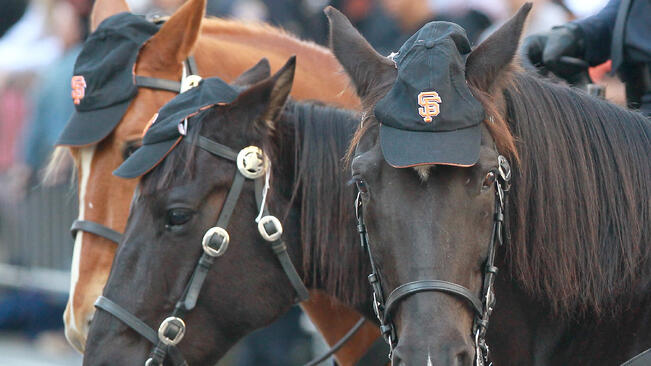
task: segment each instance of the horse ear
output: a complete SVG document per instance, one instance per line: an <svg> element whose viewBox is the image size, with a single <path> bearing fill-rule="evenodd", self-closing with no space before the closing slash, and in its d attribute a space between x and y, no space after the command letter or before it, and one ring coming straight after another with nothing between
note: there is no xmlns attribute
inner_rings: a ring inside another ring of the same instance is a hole
<svg viewBox="0 0 651 366"><path fill-rule="evenodd" d="M268 59L262 58L259 62L252 67L241 74L233 83L233 85L241 86L245 86L254 84L263 80L270 77L270 65Z"/></svg>
<svg viewBox="0 0 651 366"><path fill-rule="evenodd" d="M469 56L466 62L466 77L469 83L484 92L488 92L493 85L494 81L498 80L502 73L511 69L511 65L519 45L520 38L526 18L533 4L529 2L523 5L513 17L493 33L474 50Z"/></svg>
<svg viewBox="0 0 651 366"><path fill-rule="evenodd" d="M130 12L130 9L128 5L125 0L97 0L94 4L91 12L90 19L90 30L91 32L95 31L101 22L107 18L113 15L123 12Z"/></svg>
<svg viewBox="0 0 651 366"><path fill-rule="evenodd" d="M141 52L140 57L148 60L152 67L163 69L183 63L190 55L198 39L200 33L202 20L205 14L206 0L189 0L184 4L166 21L158 32L146 43Z"/></svg>
<svg viewBox="0 0 651 366"><path fill-rule="evenodd" d="M292 56L281 69L277 71L274 75L252 86L240 94L234 104L241 106L248 109L258 109L256 118L252 119L254 122L253 130L257 132L271 130L275 129L275 123L283 108L288 99L293 82L296 63L296 57Z"/></svg>
<svg viewBox="0 0 651 366"><path fill-rule="evenodd" d="M329 20L330 36L330 48L336 57L352 80L356 88L358 96L363 100L374 90L378 87L394 81L396 76L396 70L393 61L380 55L351 24L347 17L333 7L327 6L324 11Z"/></svg>

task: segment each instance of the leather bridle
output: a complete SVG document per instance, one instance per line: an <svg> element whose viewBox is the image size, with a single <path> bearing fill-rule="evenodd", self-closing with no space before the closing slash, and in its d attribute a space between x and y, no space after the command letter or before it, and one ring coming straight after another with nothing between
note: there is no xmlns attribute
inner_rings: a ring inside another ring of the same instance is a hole
<svg viewBox="0 0 651 366"><path fill-rule="evenodd" d="M255 194L260 210L257 226L261 237L268 242L296 293L295 303L308 299L308 291L296 270L287 252L287 247L282 238L282 225L276 217L268 214L266 203L266 194L270 171L270 163L260 148L251 145L238 152L199 134L196 141L198 147L216 156L237 163L237 169L215 226L206 231L202 241L203 251L187 284L171 315L161 323L157 332L116 303L103 296L97 299L95 306L111 314L156 345L145 365L150 366L161 365L169 352L173 365L188 365L176 347L184 336L186 327L183 316L195 307L199 295L209 270L217 258L225 254L230 240L227 227L246 180L255 180ZM193 141L186 136L185 141Z"/></svg>
<svg viewBox="0 0 651 366"><path fill-rule="evenodd" d="M498 268L494 264L496 245L501 245L503 240L502 233L504 220L505 196L510 187L511 172L509 164L505 157L499 154L495 191L496 195L493 225L488 254L483 271L483 282L481 298L477 297L472 291L463 286L443 280L421 280L409 282L396 287L385 299L380 279L380 274L374 260L364 220L361 193L358 193L355 206L358 223L357 229L360 235L361 247L367 251L372 271L368 277L373 293L373 305L374 311L380 323L380 331L390 348L389 357L390 359L397 341L397 333L391 317L401 301L420 292L441 292L460 297L468 302L475 314L472 332L474 339L476 355L475 360L475 366L491 365L488 356L489 350L485 340L486 331L495 302L493 285Z"/></svg>

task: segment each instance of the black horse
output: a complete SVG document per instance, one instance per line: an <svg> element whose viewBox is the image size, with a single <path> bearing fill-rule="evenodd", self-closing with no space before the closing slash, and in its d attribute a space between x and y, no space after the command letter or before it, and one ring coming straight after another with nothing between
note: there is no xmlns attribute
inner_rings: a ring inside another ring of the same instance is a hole
<svg viewBox="0 0 651 366"><path fill-rule="evenodd" d="M236 163L212 154L196 145L200 135L237 151L249 145L260 146L271 162L271 184L267 199L268 210L283 220L283 237L292 262L300 264L298 271L306 286L323 290L371 317L365 274L368 270L351 228L355 220L349 208L354 196L354 190L342 168L341 162L359 121L359 114L311 102L287 101L293 78L295 62L291 61L274 75L244 89L232 103L204 111L191 121L187 137L192 143L181 143L158 165L142 179L133 200L125 236L114 262L104 295L155 329L173 310L176 301L180 299L202 252L202 235L214 226L233 183ZM255 329L265 326L287 311L294 302L296 293L267 241L262 239L254 220L258 214L254 182L246 180L227 227L231 242L222 257L215 258L195 307L183 317L188 330L178 348L192 366L213 364L238 340ZM152 344L106 311L98 311L92 323L84 359L85 365L126 364L142 364L149 355Z"/></svg>
<svg viewBox="0 0 651 366"><path fill-rule="evenodd" d="M504 245L496 247L495 266L502 269L495 282L496 303L487 336L494 365L617 365L651 346L651 201L651 123L639 114L522 72L514 58L530 3L472 52L464 63L467 83L486 111L479 162L471 167L436 165L397 169L387 163L379 146L378 127L382 122L373 115L373 108L392 86L398 72L391 59L378 55L342 14L331 8L326 11L331 22L331 48L352 79L367 111L351 147L352 173L359 189L368 238L384 295L406 282L420 280L444 280L470 289L469 295L462 295L458 287L446 293L438 291L412 293L392 308L397 342L392 361L398 365L470 365L476 355L473 327L476 323L472 303L464 300L481 296L495 220L500 220L495 189L507 187L494 183L503 167L497 156L504 155L513 165L512 187L506 205Z"/></svg>

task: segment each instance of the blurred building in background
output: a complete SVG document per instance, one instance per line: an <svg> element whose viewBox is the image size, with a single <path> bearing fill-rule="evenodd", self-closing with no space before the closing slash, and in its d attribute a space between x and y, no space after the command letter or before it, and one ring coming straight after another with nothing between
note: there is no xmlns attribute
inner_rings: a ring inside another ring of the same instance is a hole
<svg viewBox="0 0 651 366"><path fill-rule="evenodd" d="M93 0L3 0L0 15L0 365L80 365L80 356L73 355L63 339L61 316L67 296L73 242L67 230L76 214L76 192L70 169L63 169L43 184L42 169L49 159L55 141L73 109L69 85L75 60L88 31L88 18ZM470 41L476 44L498 26L522 4L525 0L208 0L207 14L216 16L268 22L320 44L327 44L327 21L322 11L325 6L331 5L341 10L380 53L386 55L397 50L407 38L428 21L441 20L455 22L466 28ZM228 355L221 365L300 365L326 348L299 309L295 308L277 323L250 336ZM604 0L536 0L528 32L540 32L572 19L588 15L603 7ZM170 15L182 4L184 0L127 0L135 13Z"/></svg>

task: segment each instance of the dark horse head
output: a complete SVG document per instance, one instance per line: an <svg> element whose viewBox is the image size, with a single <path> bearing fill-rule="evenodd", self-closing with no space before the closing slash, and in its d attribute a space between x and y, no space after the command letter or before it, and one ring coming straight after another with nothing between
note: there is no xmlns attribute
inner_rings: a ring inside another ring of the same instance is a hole
<svg viewBox="0 0 651 366"><path fill-rule="evenodd" d="M287 101L293 78L295 65L293 58L273 76L238 89L233 101L204 109L188 121L187 136L143 177L134 196L124 239L119 248L103 296L126 310L155 330L174 310L176 302L182 297L202 254L202 237L213 226L224 226L231 238L228 247L211 265L194 307L181 316L188 328L178 348L190 364L213 364L239 339L253 330L269 324L296 303L297 286L290 281L276 254L286 245L289 260L297 266L299 286L322 289L350 304L369 309L363 280L364 266L358 266L357 281L343 282L350 272L348 263L360 263L361 254L354 243L354 233L347 229L354 223L352 213L348 208L353 197L353 187L347 185L340 163L358 122L356 113L308 102ZM152 344L116 317L115 312L99 311L92 324L84 362L90 365L143 363L151 354ZM250 146L260 147L270 162L269 193L264 201L268 210L283 222L282 243L263 240L255 220L260 210L264 177L244 181L227 225L219 224L240 170L233 160L206 151L206 139L226 147L236 153Z"/></svg>
<svg viewBox="0 0 651 366"><path fill-rule="evenodd" d="M396 121L382 119L386 111L379 107L386 96L395 96L395 84L414 62L415 54L400 55L403 65L394 63L395 57L380 57L339 11L327 9L331 30L331 48L353 81L365 107L365 115L350 150L352 174L358 186L368 242L381 287L380 312L396 327L386 335L397 341L393 354L394 365L470 365L478 356L474 331L484 318L481 312L494 303L482 298L492 265L491 250L499 216L496 179L500 177L500 155L513 164L513 178L506 209L506 244L496 248L495 266L503 269L494 283L497 300L487 338L495 364L618 364L651 345L651 332L639 323L651 320L650 226L651 208L649 202L651 171L648 159L651 125L644 117L562 86L522 73L513 62L525 18L531 6L527 4L509 21L468 54L461 68L441 57L459 58L459 54L443 48L419 77L428 78L433 73L463 74L459 88L467 87L485 110L476 164L440 164L430 160L425 164L395 164L394 155L404 156L422 143L415 138L388 142L385 126ZM395 110L404 113L403 119L419 107L418 89L404 105L394 104ZM425 146L424 156L440 149L460 150L443 140L439 145ZM427 281L437 284L420 293L402 284L422 285ZM442 94L439 108L452 107ZM395 304L390 301L395 293L404 295ZM420 47L432 48L424 38ZM473 298L483 302L474 307Z"/></svg>
<svg viewBox="0 0 651 366"><path fill-rule="evenodd" d="M385 161L385 146L380 146L377 118L373 111L377 103L395 83L398 72L393 60L378 55L340 13L329 9L332 49L354 82L367 111L351 165L353 177L360 191L369 242L385 296L400 285L419 280L439 280L465 287L477 299L482 291L484 264L489 254L495 206L495 182L499 172L498 155L511 153L512 141L506 141L506 146L499 146L493 138L493 132L500 133L506 127L498 124L481 126L481 143L478 162L470 166L457 164L411 164L406 168L396 168ZM472 329L477 306L463 297L443 289L408 295L396 303L385 316L393 319L398 342L393 353L393 364L424 364L469 365L474 359L475 349ZM497 78L501 69L508 66L515 53L524 21L529 7L523 10L468 56L465 66L466 78L480 78L491 83ZM455 108L442 101L441 108ZM455 27L447 23L439 23L440 27ZM462 58L443 51L439 51L443 55ZM414 52L403 57L415 59ZM427 73L416 77L427 78Z"/></svg>

